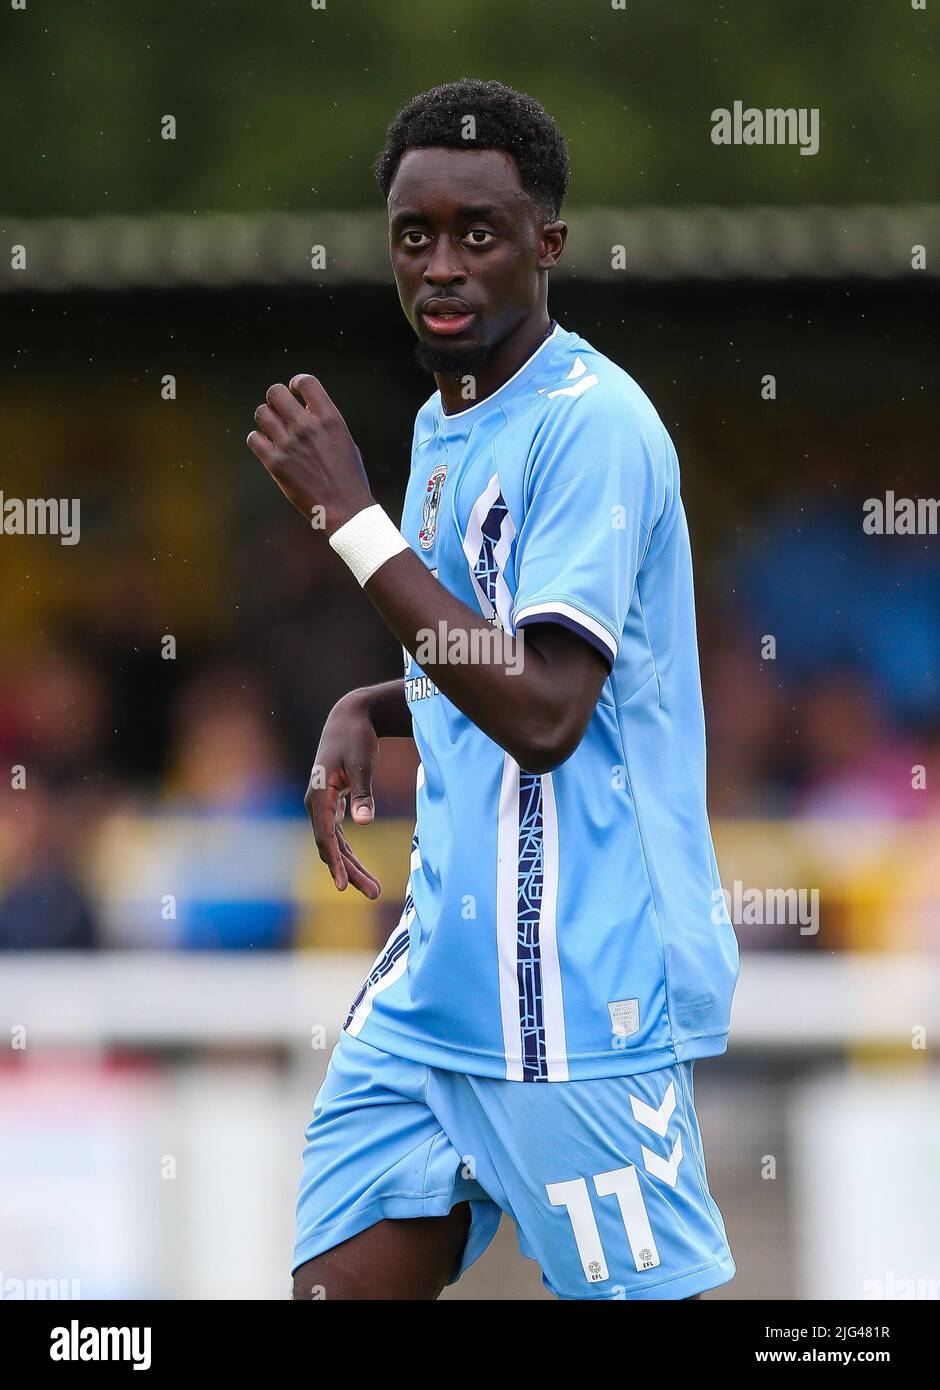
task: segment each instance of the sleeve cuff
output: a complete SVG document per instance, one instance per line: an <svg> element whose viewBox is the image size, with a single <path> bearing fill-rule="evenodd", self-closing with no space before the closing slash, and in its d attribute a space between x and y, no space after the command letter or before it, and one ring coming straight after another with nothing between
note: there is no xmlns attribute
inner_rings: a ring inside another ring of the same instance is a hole
<svg viewBox="0 0 940 1390"><path fill-rule="evenodd" d="M549 622L563 626L576 633L590 643L606 660L609 668L613 667L617 654L617 643L603 625L568 603L547 601L522 607L514 619L514 629L531 624Z"/></svg>

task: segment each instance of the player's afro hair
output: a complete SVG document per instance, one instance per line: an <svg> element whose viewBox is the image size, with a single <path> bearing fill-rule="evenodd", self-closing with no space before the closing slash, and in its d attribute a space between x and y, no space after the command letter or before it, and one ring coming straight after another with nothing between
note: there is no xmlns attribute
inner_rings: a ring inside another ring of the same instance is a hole
<svg viewBox="0 0 940 1390"><path fill-rule="evenodd" d="M521 184L552 220L559 215L570 181L570 166L565 141L554 120L536 100L497 81L467 78L434 87L414 97L397 115L388 128L385 145L375 160L374 173L386 199L402 155L409 149L439 147L459 149L495 149L507 152L515 160ZM465 117L474 116L476 124L475 139L465 139Z"/></svg>

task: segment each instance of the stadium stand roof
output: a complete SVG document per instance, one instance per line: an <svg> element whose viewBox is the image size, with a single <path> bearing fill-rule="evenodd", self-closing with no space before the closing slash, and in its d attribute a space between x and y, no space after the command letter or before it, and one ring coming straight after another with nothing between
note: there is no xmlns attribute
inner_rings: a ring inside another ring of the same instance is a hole
<svg viewBox="0 0 940 1390"><path fill-rule="evenodd" d="M385 213L312 212L305 214L105 216L85 219L0 217L0 290L65 291L79 289L110 290L139 287L370 283L388 283ZM937 276L940 265L940 204L893 206L866 205L842 208L824 206L723 208L715 207L571 210L569 247L558 273L591 281L701 279L862 278L890 280L917 273ZM912 270L912 247L927 247L925 269Z"/></svg>

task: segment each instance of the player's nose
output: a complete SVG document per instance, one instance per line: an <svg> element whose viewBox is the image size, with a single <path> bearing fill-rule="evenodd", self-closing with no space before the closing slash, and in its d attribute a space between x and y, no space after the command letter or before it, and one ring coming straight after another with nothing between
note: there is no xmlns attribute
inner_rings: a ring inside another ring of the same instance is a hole
<svg viewBox="0 0 940 1390"><path fill-rule="evenodd" d="M426 284L436 287L458 283L463 283L466 279L466 274L453 249L443 240L439 240L431 254L423 273L423 278Z"/></svg>

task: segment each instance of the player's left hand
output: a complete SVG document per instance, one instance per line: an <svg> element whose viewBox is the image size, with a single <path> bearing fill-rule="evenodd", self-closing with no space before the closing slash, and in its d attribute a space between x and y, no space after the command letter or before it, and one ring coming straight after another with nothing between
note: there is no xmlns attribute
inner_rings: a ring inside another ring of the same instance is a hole
<svg viewBox="0 0 940 1390"><path fill-rule="evenodd" d="M268 388L265 403L254 412L258 428L249 434L246 442L287 497L314 527L328 536L373 501L360 455L343 418L317 379L309 374L298 374L291 379L289 387L279 383Z"/></svg>

